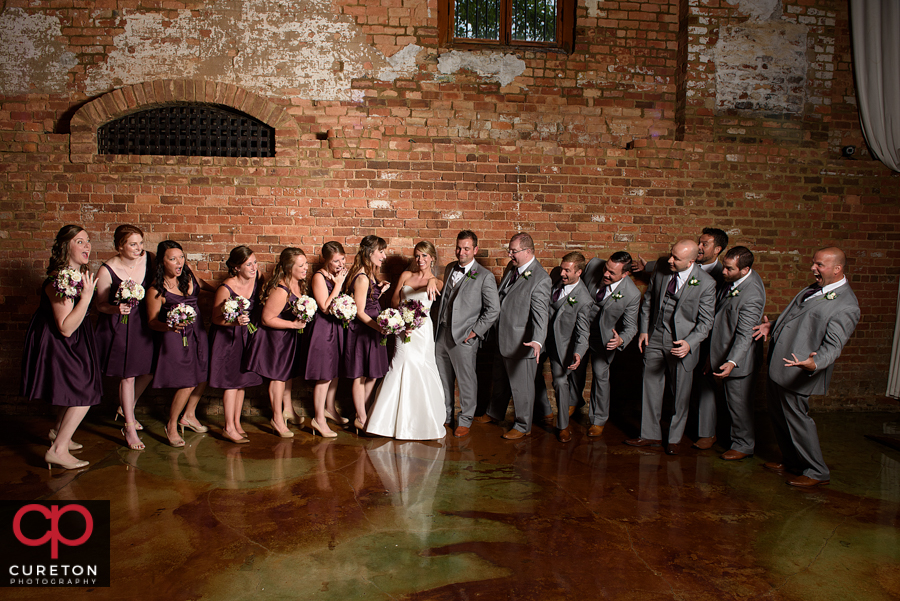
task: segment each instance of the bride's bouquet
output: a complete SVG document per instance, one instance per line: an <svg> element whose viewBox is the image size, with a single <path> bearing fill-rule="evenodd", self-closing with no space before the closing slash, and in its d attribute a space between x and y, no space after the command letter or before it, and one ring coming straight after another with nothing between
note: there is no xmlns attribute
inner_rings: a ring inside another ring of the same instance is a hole
<svg viewBox="0 0 900 601"><path fill-rule="evenodd" d="M121 283L116 293L115 299L118 304L127 304L133 310L145 296L145 290L143 286L129 279ZM120 315L120 323L124 324L128 324L128 314Z"/></svg>
<svg viewBox="0 0 900 601"><path fill-rule="evenodd" d="M183 328L194 323L197 315L195 310L187 304L181 303L169 310L166 317L166 325L173 328ZM188 346L187 334L182 330L182 339L184 348Z"/></svg>
<svg viewBox="0 0 900 601"><path fill-rule="evenodd" d="M224 302L222 310L225 323L233 323L237 321L240 316L248 316L248 312L250 307L250 300L240 295L234 295ZM248 334L254 334L257 329L252 323L247 323Z"/></svg>
<svg viewBox="0 0 900 601"><path fill-rule="evenodd" d="M333 299L330 310L331 315L332 315L341 321L344 328L347 328L349 324L357 315L357 306L354 300L350 295L345 294L341 294Z"/></svg>
<svg viewBox="0 0 900 601"><path fill-rule="evenodd" d="M424 305L421 301L413 299L404 299L399 305L399 312L404 323L407 334L402 341L409 344L410 340L408 332L416 330L422 326L426 321L428 313Z"/></svg>
<svg viewBox="0 0 900 601"><path fill-rule="evenodd" d="M82 279L82 275L80 271L70 268L65 268L58 271L53 283L57 296L61 298L73 300L80 295L84 285Z"/></svg>
<svg viewBox="0 0 900 601"><path fill-rule="evenodd" d="M386 346L388 335L397 335L406 330L406 324L399 310L392 308L388 308L381 312L376 319L376 323L382 328L384 335L380 342L380 346Z"/></svg>
<svg viewBox="0 0 900 601"><path fill-rule="evenodd" d="M307 324L315 318L318 306L315 300L311 297L303 295L290 304L290 308L297 319L306 322ZM300 328L297 333L302 333L305 328Z"/></svg>

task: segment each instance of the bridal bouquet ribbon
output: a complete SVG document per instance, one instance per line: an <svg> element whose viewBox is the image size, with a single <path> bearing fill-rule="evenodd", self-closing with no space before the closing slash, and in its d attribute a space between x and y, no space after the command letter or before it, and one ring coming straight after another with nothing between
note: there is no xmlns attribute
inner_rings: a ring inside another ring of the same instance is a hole
<svg viewBox="0 0 900 601"><path fill-rule="evenodd" d="M224 321L228 323L234 323L242 316L247 316L250 308L250 300L240 295L234 295L224 302L222 310ZM251 323L247 323L248 334L253 334L258 329Z"/></svg>
<svg viewBox="0 0 900 601"><path fill-rule="evenodd" d="M421 301L413 299L405 299L399 305L399 311L407 332L416 330L424 324L428 316L427 312L424 305ZM409 343L410 339L409 335L405 335L403 341L405 343Z"/></svg>
<svg viewBox="0 0 900 601"><path fill-rule="evenodd" d="M145 296L145 290L143 286L129 279L121 283L116 293L115 299L118 304L127 304L133 310ZM124 324L128 324L128 314L120 315L120 323Z"/></svg>
<svg viewBox="0 0 900 601"><path fill-rule="evenodd" d="M181 303L172 308L167 314L166 319L166 324L172 328L183 328L194 323L197 315L195 310L187 304ZM188 341L185 333L182 329L182 339L184 348L188 346Z"/></svg>
<svg viewBox="0 0 900 601"><path fill-rule="evenodd" d="M53 283L57 296L61 298L73 300L80 295L83 288L82 276L81 272L71 268L66 268L59 271Z"/></svg>
<svg viewBox="0 0 900 601"><path fill-rule="evenodd" d="M318 307L316 301L311 297L304 295L299 297L289 305L291 310L298 320L308 323L314 319ZM300 328L297 333L302 333L305 328Z"/></svg>
<svg viewBox="0 0 900 601"><path fill-rule="evenodd" d="M382 328L384 336L380 339L380 346L386 346L387 340L387 335L397 335L405 331L406 324L399 309L389 308L381 312L376 319L376 323Z"/></svg>
<svg viewBox="0 0 900 601"><path fill-rule="evenodd" d="M330 310L331 315L341 321L344 328L348 327L350 322L357 316L357 306L354 300L350 295L345 294L341 294L333 299Z"/></svg>

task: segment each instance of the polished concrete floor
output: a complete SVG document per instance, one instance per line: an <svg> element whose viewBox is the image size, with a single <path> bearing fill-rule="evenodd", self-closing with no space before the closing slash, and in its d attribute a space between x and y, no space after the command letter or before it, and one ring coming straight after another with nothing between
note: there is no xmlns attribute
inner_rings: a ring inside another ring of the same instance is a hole
<svg viewBox="0 0 900 601"><path fill-rule="evenodd" d="M450 599L785 600L897 600L900 593L900 452L864 438L896 423L898 413L832 413L817 416L825 456L832 469L832 485L811 491L786 486L785 479L760 467L776 453L768 441L755 457L734 464L718 459L721 448L675 456L624 446L625 433L610 425L600 440L587 439L580 424L571 443L559 444L551 432L535 426L531 437L513 443L502 439L499 425L476 425L469 437L438 442L402 442L344 432L329 441L298 430L294 439L275 438L262 419L246 424L252 443L240 446L222 440L214 415L209 434L187 433L185 449L168 447L159 420L145 416L144 452L128 451L112 421L94 409L75 439L86 445L77 455L92 462L83 471L48 470L42 461L49 421L43 418L7 416L1 429L2 499L111 500L112 587L99 589L3 589L3 599L106 599L163 600L320 599L327 600Z"/></svg>

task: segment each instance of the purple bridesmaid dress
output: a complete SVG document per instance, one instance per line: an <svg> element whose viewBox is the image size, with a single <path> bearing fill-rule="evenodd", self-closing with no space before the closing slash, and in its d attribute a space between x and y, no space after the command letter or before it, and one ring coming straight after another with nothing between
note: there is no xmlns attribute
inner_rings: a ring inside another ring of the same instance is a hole
<svg viewBox="0 0 900 601"><path fill-rule="evenodd" d="M343 354L343 364L344 376L351 379L362 377L373 378L381 378L387 373L389 365L387 347L380 345L381 335L376 330L355 319L348 325ZM370 287L366 297L365 313L374 319L381 311L379 300L381 293L381 288L376 286L374 279L370 277ZM358 277L364 273L359 273L354 277L354 281ZM353 289L352 281L349 289Z"/></svg>
<svg viewBox="0 0 900 601"><path fill-rule="evenodd" d="M307 380L328 381L332 380L340 375L341 359L344 347L345 330L337 318L320 310L317 313L316 317L306 329L306 335L302 343L299 374ZM317 273L312 277L321 276L324 280L330 296L335 286L334 282Z"/></svg>
<svg viewBox="0 0 900 601"><path fill-rule="evenodd" d="M299 340L301 336L298 330L269 328L263 325L251 338L249 351L245 356L245 369L253 372L271 380L284 381L289 380L295 376L295 360L299 347ZM286 287L280 284L279 287L288 293L288 300L278 317L288 321L295 321L296 317L290 309L290 304L299 298Z"/></svg>
<svg viewBox="0 0 900 601"><path fill-rule="evenodd" d="M208 361L209 345L198 303L199 285L192 275L193 294L182 296L173 294L167 290L163 292L165 300L159 315L159 321L165 323L167 312L179 304L190 305L197 313L195 322L187 326L182 333L172 331L156 332L156 340L157 352L154 378L152 382L152 388L187 388L195 386L206 381L208 374ZM183 343L183 336L187 337L187 347Z"/></svg>
<svg viewBox="0 0 900 601"><path fill-rule="evenodd" d="M221 326L213 324L210 331L210 358L209 385L220 389L240 389L260 385L263 381L261 376L254 372L243 369L244 357L248 351L251 339L258 334L250 335L247 327L238 325L232 326ZM252 293L248 312L252 323L259 324L256 310L259 286L258 279ZM223 285L229 291L231 298L238 296L229 286Z"/></svg>

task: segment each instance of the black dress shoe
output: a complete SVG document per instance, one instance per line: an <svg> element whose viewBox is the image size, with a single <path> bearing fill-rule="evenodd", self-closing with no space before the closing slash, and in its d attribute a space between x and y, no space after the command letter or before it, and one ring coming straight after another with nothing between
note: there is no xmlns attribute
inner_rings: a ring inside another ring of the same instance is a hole
<svg viewBox="0 0 900 601"><path fill-rule="evenodd" d="M637 438L635 439L629 439L624 441L624 444L631 446L638 447L656 447L661 446L661 440L655 440L649 439Z"/></svg>
<svg viewBox="0 0 900 601"><path fill-rule="evenodd" d="M668 444L665 451L667 455L679 455L680 453L679 445L677 444Z"/></svg>

